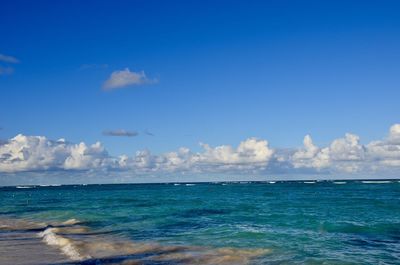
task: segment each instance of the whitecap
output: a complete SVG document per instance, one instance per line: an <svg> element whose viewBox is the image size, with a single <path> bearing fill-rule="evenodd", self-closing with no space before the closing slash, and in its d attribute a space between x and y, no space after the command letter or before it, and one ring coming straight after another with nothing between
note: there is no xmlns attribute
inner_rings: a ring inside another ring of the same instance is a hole
<svg viewBox="0 0 400 265"><path fill-rule="evenodd" d="M27 189L34 188L32 186L16 186L17 189Z"/></svg>
<svg viewBox="0 0 400 265"><path fill-rule="evenodd" d="M305 181L302 183L309 184L314 184L317 182L313 181Z"/></svg>
<svg viewBox="0 0 400 265"><path fill-rule="evenodd" d="M347 183L348 182L340 181L334 181L333 183L338 185L342 185Z"/></svg>
<svg viewBox="0 0 400 265"><path fill-rule="evenodd" d="M362 181L362 183L367 184L384 184L391 183L391 181L385 180L373 180L369 181Z"/></svg>
<svg viewBox="0 0 400 265"><path fill-rule="evenodd" d="M197 184L191 184L190 185L189 183L184 185L188 186L195 186Z"/></svg>

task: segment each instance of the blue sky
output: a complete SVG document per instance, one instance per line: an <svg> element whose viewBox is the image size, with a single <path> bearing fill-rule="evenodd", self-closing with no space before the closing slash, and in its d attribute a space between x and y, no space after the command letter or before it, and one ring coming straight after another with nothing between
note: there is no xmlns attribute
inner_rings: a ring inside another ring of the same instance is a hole
<svg viewBox="0 0 400 265"><path fill-rule="evenodd" d="M310 134L315 144L325 146L348 132L359 135L364 144L387 135L389 127L399 122L400 74L400 4L396 1L227 1L68 1L2 1L0 11L0 54L17 58L19 63L0 62L1 67L13 68L13 72L0 74L0 139L9 139L18 134L45 136L50 139L64 138L73 143L83 142L90 144L100 141L112 155L133 154L138 150L148 149L155 153L167 152L185 146L194 151L200 150L199 141L213 146L226 145L236 146L242 141L250 137L265 139L275 148L301 148L304 135ZM144 72L148 82L106 91L102 88L113 72L127 69L136 73ZM138 135L134 137L111 137L102 132L114 130L136 131ZM145 135L146 130L155 136Z"/></svg>

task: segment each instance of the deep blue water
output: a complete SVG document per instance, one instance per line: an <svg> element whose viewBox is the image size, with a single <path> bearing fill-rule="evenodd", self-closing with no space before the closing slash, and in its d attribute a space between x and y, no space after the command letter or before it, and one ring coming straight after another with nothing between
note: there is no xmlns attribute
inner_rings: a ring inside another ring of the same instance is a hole
<svg viewBox="0 0 400 265"><path fill-rule="evenodd" d="M400 185L399 181L379 182L344 181L346 182L318 182L314 183L294 182L259 183L222 183L174 184L81 185L42 187L0 187L0 220L27 220L40 224L58 224L73 219L77 220L79 227L86 229L84 233L67 230L58 234L75 241L104 241L111 242L120 240L142 244L156 244L164 247L168 246L199 247L201 256L216 250L212 255L235 255L247 257L243 260L237 259L237 264L245 263L258 264L400 264ZM168 256L169 264L194 262ZM225 263L214 259L209 263L234 264L236 261ZM74 243L79 253L79 244ZM200 259L197 264L206 263ZM90 254L91 259L97 254Z"/></svg>

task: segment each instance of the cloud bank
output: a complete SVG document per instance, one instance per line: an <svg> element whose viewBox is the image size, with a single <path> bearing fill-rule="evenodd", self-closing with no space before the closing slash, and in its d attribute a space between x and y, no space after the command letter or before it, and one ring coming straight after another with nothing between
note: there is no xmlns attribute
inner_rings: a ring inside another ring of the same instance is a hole
<svg viewBox="0 0 400 265"><path fill-rule="evenodd" d="M335 139L327 146L319 147L314 144L310 135L304 136L303 147L290 149L271 148L267 140L252 138L247 139L241 142L236 146L227 145L213 146L201 143L201 151L195 152L183 147L175 151L162 154L153 154L148 150L141 150L132 155L111 156L99 141L91 145L82 142L78 144L68 142L63 139L52 141L43 136L25 136L20 134L0 144L0 172L10 173L32 171L47 171L68 170L93 171L97 170L108 171L125 171L136 175L147 174L184 173L206 174L210 173L227 174L231 173L240 174L246 173L253 174L272 174L283 172L290 174L295 174L303 172L311 172L325 174L353 174L367 172L400 172L400 124L394 124L390 129L387 137L365 144L361 144L359 136L348 133L341 138Z"/></svg>
<svg viewBox="0 0 400 265"><path fill-rule="evenodd" d="M145 71L135 72L131 71L127 68L123 69L125 70L118 70L113 72L109 78L104 82L103 87L104 90L113 90L129 86L141 85L146 84L155 83L156 81L157 80L152 80L148 78L144 72Z"/></svg>

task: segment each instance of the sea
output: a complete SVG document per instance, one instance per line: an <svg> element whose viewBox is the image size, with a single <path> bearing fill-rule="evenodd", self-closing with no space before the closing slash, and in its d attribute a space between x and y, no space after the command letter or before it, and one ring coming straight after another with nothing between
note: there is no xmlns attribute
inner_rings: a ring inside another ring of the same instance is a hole
<svg viewBox="0 0 400 265"><path fill-rule="evenodd" d="M232 264L400 264L400 182L396 180L341 180L337 181L296 181L189 183L75 185L55 185L0 187L0 265L34 264Z"/></svg>

